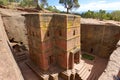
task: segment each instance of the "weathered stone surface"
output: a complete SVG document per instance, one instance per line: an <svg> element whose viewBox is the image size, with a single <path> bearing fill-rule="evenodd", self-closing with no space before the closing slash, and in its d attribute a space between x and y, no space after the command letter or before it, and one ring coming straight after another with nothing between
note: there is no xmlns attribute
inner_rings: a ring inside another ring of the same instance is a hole
<svg viewBox="0 0 120 80"><path fill-rule="evenodd" d="M50 74L49 79L50 80L58 80L58 73L54 73L56 74Z"/></svg>
<svg viewBox="0 0 120 80"><path fill-rule="evenodd" d="M62 72L59 74L62 79L65 80L70 80L70 73L68 73L65 71L66 72Z"/></svg>
<svg viewBox="0 0 120 80"><path fill-rule="evenodd" d="M117 47L120 47L120 39L117 44Z"/></svg>
<svg viewBox="0 0 120 80"><path fill-rule="evenodd" d="M40 80L49 80L49 75L42 75L44 76L40 76Z"/></svg>
<svg viewBox="0 0 120 80"><path fill-rule="evenodd" d="M110 57L107 67L105 70L105 72L102 72L104 73L100 76L99 80L113 80L115 76L117 76L120 69L120 47L117 47L117 49L113 51L113 52ZM119 45L120 40L118 43Z"/></svg>
<svg viewBox="0 0 120 80"><path fill-rule="evenodd" d="M12 53L10 49L10 45L9 44L8 45L9 41L6 34L3 24L2 19L0 14L0 80L24 80L20 71L13 57Z"/></svg>
<svg viewBox="0 0 120 80"><path fill-rule="evenodd" d="M24 42L23 43L28 49L27 37L27 33L25 25L25 17L20 14L24 14L26 12L21 12L13 10L5 9L0 9L0 13L2 14L2 17L5 28L6 31L9 39L15 38L14 39L14 41L20 42Z"/></svg>
<svg viewBox="0 0 120 80"><path fill-rule="evenodd" d="M26 24L28 32L28 39L30 52L30 56L33 62L41 69L45 71L47 71L51 65L56 64L62 68L65 69L71 68L68 66L73 66L69 64L71 63L71 59L73 60L73 64L75 62L76 64L76 59L72 58L70 59L69 57L70 51L75 49L76 48L80 48L80 16L75 15L63 14L58 14L50 13L52 14L44 13L36 13L32 14L27 14L25 15L26 19ZM77 58L78 60L80 59L79 57ZM79 50L77 54L79 54Z"/></svg>
<svg viewBox="0 0 120 80"><path fill-rule="evenodd" d="M116 25L112 25L111 23L111 25L99 24L83 24L82 22L81 27L81 44L82 50L88 52L92 54L98 55L102 57L108 58L115 48L116 47L116 43L119 41L120 37L120 26Z"/></svg>

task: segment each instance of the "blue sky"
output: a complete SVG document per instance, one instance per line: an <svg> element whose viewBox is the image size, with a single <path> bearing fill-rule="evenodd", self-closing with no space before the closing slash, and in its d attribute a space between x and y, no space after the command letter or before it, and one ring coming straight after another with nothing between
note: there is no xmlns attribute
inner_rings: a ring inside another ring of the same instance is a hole
<svg viewBox="0 0 120 80"><path fill-rule="evenodd" d="M103 10L120 10L120 0L78 0L80 5L80 8L71 10L74 12L81 12L90 10L94 10L94 11L102 9ZM48 4L52 6L56 6L57 8L58 9L62 11L66 11L66 10L63 5L59 4L59 0L48 0Z"/></svg>

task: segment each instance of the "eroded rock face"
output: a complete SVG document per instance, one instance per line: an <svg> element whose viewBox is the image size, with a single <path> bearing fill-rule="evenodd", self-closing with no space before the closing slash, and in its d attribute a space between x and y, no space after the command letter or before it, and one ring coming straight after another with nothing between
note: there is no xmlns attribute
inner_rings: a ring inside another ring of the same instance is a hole
<svg viewBox="0 0 120 80"><path fill-rule="evenodd" d="M100 76L99 80L113 80L115 76L117 76L120 69L120 39L119 42L117 44L117 49L113 51L113 52L110 57L107 67L105 70L105 72L102 72L104 73Z"/></svg>
<svg viewBox="0 0 120 80"><path fill-rule="evenodd" d="M18 67L16 62L15 61L11 51L9 45L8 46L9 41L6 34L3 24L3 22L0 14L0 80L24 80L20 71Z"/></svg>
<svg viewBox="0 0 120 80"><path fill-rule="evenodd" d="M21 42L23 42L27 47L27 34L24 22L25 18L22 16L17 17L19 16L12 16L10 17L3 17L3 19L6 30L7 33L9 38L10 39L14 38L14 41Z"/></svg>
<svg viewBox="0 0 120 80"><path fill-rule="evenodd" d="M28 43L27 42L27 32L26 29L25 24L24 20L25 22L25 17L20 14L24 14L26 12L22 12L11 10L7 10L3 9L3 11L1 8L0 12L2 15L3 22L7 33L8 37L10 40L13 39L15 40L13 41L19 42L23 42L23 43L27 48Z"/></svg>
<svg viewBox="0 0 120 80"><path fill-rule="evenodd" d="M99 55L100 57L109 58L109 57L113 51L114 50L116 49L116 45L120 38L120 26L111 24L108 25L102 24L97 25L99 24L83 24L82 22L81 27L81 44L82 50L96 55Z"/></svg>
<svg viewBox="0 0 120 80"><path fill-rule="evenodd" d="M120 47L120 39L117 44L117 47Z"/></svg>

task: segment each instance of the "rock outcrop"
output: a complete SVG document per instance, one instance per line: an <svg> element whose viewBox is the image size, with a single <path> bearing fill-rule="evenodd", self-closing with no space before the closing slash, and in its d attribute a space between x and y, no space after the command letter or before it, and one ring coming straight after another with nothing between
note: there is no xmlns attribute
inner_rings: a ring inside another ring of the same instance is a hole
<svg viewBox="0 0 120 80"><path fill-rule="evenodd" d="M27 48L28 43L27 42L27 33L24 21L25 21L25 17L20 14L24 14L27 12L15 11L17 10L4 9L0 9L0 14L1 12L2 17L6 32L7 32L8 37L10 40L14 39L14 41L19 42L23 42L23 43Z"/></svg>
<svg viewBox="0 0 120 80"><path fill-rule="evenodd" d="M101 76L100 76L99 80L115 80L113 79L117 76L120 69L120 40L117 44L117 49L113 51L113 52L110 57L108 64L105 70Z"/></svg>
<svg viewBox="0 0 120 80"><path fill-rule="evenodd" d="M24 80L20 71L18 67L16 62L15 62L14 58L10 49L9 41L6 34L3 24L2 19L0 14L0 66L1 64L0 69L0 80Z"/></svg>

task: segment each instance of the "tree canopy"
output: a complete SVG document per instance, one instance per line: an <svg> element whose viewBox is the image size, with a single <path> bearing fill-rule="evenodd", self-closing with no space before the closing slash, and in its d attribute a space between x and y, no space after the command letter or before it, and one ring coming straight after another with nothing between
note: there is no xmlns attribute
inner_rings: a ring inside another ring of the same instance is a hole
<svg viewBox="0 0 120 80"><path fill-rule="evenodd" d="M105 19L106 20L113 20L120 21L120 11L114 11L110 13L108 13L104 10L100 10L97 12L92 11L88 10L89 11L79 14L82 16L80 17L87 18L92 18L101 20Z"/></svg>
<svg viewBox="0 0 120 80"><path fill-rule="evenodd" d="M111 15L113 19L113 20L120 21L120 11L118 10L113 12L112 11Z"/></svg>
<svg viewBox="0 0 120 80"><path fill-rule="evenodd" d="M53 12L58 12L59 14L60 10L59 10L54 6L48 6L44 9L46 9Z"/></svg>
<svg viewBox="0 0 120 80"><path fill-rule="evenodd" d="M59 3L63 5L67 10L67 13L69 13L69 10L73 8L77 8L80 7L79 2L78 4L78 0L59 0Z"/></svg>
<svg viewBox="0 0 120 80"><path fill-rule="evenodd" d="M20 2L20 6L24 7L28 7L35 6L34 0L23 0Z"/></svg>
<svg viewBox="0 0 120 80"><path fill-rule="evenodd" d="M54 6L49 6L47 2L47 0L0 0L0 5L6 5L6 6L11 3L14 2L16 2L20 4L19 6L26 7L36 7L40 9L44 8L50 11L55 12L59 12L64 13L66 12L62 12L59 10ZM106 20L113 20L120 21L120 10L117 10L110 13L108 13L104 10L100 10L97 12L92 11L88 10L87 12L84 12L80 14L78 13L76 13L74 14L81 15L81 17L86 18L92 18L101 20L105 19ZM71 11L71 9L80 7L79 2L78 4L78 0L59 0L59 3L63 5L67 10L67 12L68 14L70 9Z"/></svg>
<svg viewBox="0 0 120 80"><path fill-rule="evenodd" d="M8 4L8 0L0 0L0 5L7 5Z"/></svg>

